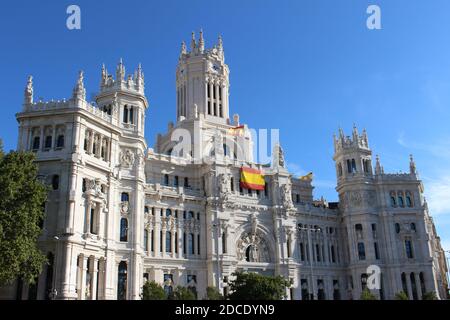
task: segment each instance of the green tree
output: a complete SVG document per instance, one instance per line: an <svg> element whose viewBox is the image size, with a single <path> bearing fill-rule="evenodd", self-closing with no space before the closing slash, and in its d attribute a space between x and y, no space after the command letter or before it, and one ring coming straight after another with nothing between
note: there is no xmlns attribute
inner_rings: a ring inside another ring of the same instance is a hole
<svg viewBox="0 0 450 320"><path fill-rule="evenodd" d="M236 278L230 282L230 288L232 292L229 296L230 300L283 300L286 296L286 289L292 284L282 276L271 277L273 276L266 276L255 273L243 273L239 272L232 275Z"/></svg>
<svg viewBox="0 0 450 320"><path fill-rule="evenodd" d="M403 291L401 291L396 294L394 299L397 300L409 300L409 298L407 294Z"/></svg>
<svg viewBox="0 0 450 320"><path fill-rule="evenodd" d="M435 292L433 291L431 292L427 292L422 295L422 300L438 300L438 299Z"/></svg>
<svg viewBox="0 0 450 320"><path fill-rule="evenodd" d="M162 286L153 281L150 282L148 281L144 284L143 289L143 294L142 299L145 300L164 300L167 298L164 290Z"/></svg>
<svg viewBox="0 0 450 320"><path fill-rule="evenodd" d="M195 295L192 291L185 287L179 286L177 286L169 296L168 299L171 300L196 300L196 296Z"/></svg>
<svg viewBox="0 0 450 320"><path fill-rule="evenodd" d="M206 291L206 295L204 299L205 300L224 300L224 296L220 293L218 289L214 287L207 287Z"/></svg>
<svg viewBox="0 0 450 320"><path fill-rule="evenodd" d="M42 252L37 248L37 240L42 231L40 225L44 218L43 206L47 195L47 187L38 180L37 176L38 170L33 153L19 152L12 152L5 154L1 150L0 155L0 285L9 284L19 277L25 282L32 283L41 272L46 259Z"/></svg>
<svg viewBox="0 0 450 320"><path fill-rule="evenodd" d="M368 288L366 288L362 291L361 295L360 300L377 300L377 298L373 293L372 294Z"/></svg>

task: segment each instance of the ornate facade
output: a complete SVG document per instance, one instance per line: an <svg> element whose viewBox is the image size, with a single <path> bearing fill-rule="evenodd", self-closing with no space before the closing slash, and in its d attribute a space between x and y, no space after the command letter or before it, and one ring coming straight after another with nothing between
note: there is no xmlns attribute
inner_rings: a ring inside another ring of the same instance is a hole
<svg viewBox="0 0 450 320"><path fill-rule="evenodd" d="M225 62L222 38L212 49L206 49L202 33L198 41L193 33L189 51L183 41L176 73L176 123L169 123L167 133L158 135L155 148L148 148L144 135L148 101L144 92L144 75L140 66L128 77L123 62L119 61L114 78L103 66L101 74L100 91L93 103L88 103L81 71L70 100L44 102L33 100L33 78L29 78L26 86L23 109L17 116L19 127L18 149L36 152L41 178L52 187L46 203L46 217L39 245L49 258L49 263L35 284L30 286L17 282L0 290L0 298L27 299L140 299L144 280L154 280L170 291L177 285L186 286L195 292L199 299L204 297L207 286L214 286L227 294L229 281L236 270L246 270L271 275L282 275L293 282L287 293L289 299L359 299L363 287L370 286L372 270L381 271L380 282L372 291L382 299L392 299L397 292L405 291L411 299L420 299L425 292L434 291L441 299L446 296L445 258L423 195L423 186L411 157L409 173L385 174L377 156L374 169L366 131L360 134L355 127L351 137L340 131L334 140L338 203L314 200L312 180L308 177L296 178L286 170L282 147L274 145L271 165L255 164L252 153L254 143L247 125L241 125L238 114L229 119L229 70ZM260 191L242 189L239 183L241 166L257 169L264 173L266 187Z"/></svg>

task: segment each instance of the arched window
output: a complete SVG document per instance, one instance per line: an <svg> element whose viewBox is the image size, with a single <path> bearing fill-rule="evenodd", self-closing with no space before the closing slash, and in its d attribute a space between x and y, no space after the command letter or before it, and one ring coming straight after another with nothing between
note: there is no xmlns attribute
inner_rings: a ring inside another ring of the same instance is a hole
<svg viewBox="0 0 450 320"><path fill-rule="evenodd" d="M172 214L172 213L171 209L166 209L166 217L170 217Z"/></svg>
<svg viewBox="0 0 450 320"><path fill-rule="evenodd" d="M395 223L395 230L397 234L400 233L400 224L399 223Z"/></svg>
<svg viewBox="0 0 450 320"><path fill-rule="evenodd" d="M174 178L174 187L178 187L179 185L179 178L180 177L176 176Z"/></svg>
<svg viewBox="0 0 450 320"><path fill-rule="evenodd" d="M126 300L127 284L127 262L123 261L119 263L118 270L118 278L117 295L117 299L120 300Z"/></svg>
<svg viewBox="0 0 450 320"><path fill-rule="evenodd" d="M390 197L391 207L396 207L397 205L395 194L396 193L391 193Z"/></svg>
<svg viewBox="0 0 450 320"><path fill-rule="evenodd" d="M347 169L348 173L352 173L352 169L351 162L348 158L347 163Z"/></svg>
<svg viewBox="0 0 450 320"><path fill-rule="evenodd" d="M172 235L170 231L166 231L166 240L165 244L166 248L165 249L166 253L171 253L172 251L171 245L172 243Z"/></svg>
<svg viewBox="0 0 450 320"><path fill-rule="evenodd" d="M410 239L406 239L405 242L405 247L406 255L408 259L412 259L414 258L413 251L412 241Z"/></svg>
<svg viewBox="0 0 450 320"><path fill-rule="evenodd" d="M145 206L144 208L144 212L145 214L149 214L150 211L148 206Z"/></svg>
<svg viewBox="0 0 450 320"><path fill-rule="evenodd" d="M409 207L413 207L413 203L411 194L410 193L406 193L406 205Z"/></svg>
<svg viewBox="0 0 450 320"><path fill-rule="evenodd" d="M166 174L164 176L164 184L165 186L169 186L169 176L170 175Z"/></svg>
<svg viewBox="0 0 450 320"><path fill-rule="evenodd" d="M129 202L129 194L124 192L121 194L121 201L124 202Z"/></svg>
<svg viewBox="0 0 450 320"><path fill-rule="evenodd" d="M398 204L400 207L404 207L404 199L402 194L399 194L398 197Z"/></svg>
<svg viewBox="0 0 450 320"><path fill-rule="evenodd" d="M333 245L331 247L331 262L334 263L336 262L335 251L335 249Z"/></svg>
<svg viewBox="0 0 450 320"><path fill-rule="evenodd" d="M343 174L343 171L341 163L339 163L338 166L338 175L340 178Z"/></svg>
<svg viewBox="0 0 450 320"><path fill-rule="evenodd" d="M59 188L59 175L53 175L52 180L52 186L53 190L58 190Z"/></svg>
<svg viewBox="0 0 450 320"><path fill-rule="evenodd" d="M65 139L64 135L58 135L57 140L56 148L64 148Z"/></svg>
<svg viewBox="0 0 450 320"><path fill-rule="evenodd" d="M85 192L87 189L87 181L84 177L82 180L82 192Z"/></svg>
<svg viewBox="0 0 450 320"><path fill-rule="evenodd" d="M356 163L355 159L352 159L352 173L356 173L357 171Z"/></svg>
<svg viewBox="0 0 450 320"><path fill-rule="evenodd" d="M252 262L253 260L251 255L253 251L254 250L253 245L249 245L246 250L245 257L246 255L246 261L248 262Z"/></svg>
<svg viewBox="0 0 450 320"><path fill-rule="evenodd" d="M127 242L128 234L128 220L125 218L121 218L120 223L120 242Z"/></svg>
<svg viewBox="0 0 450 320"><path fill-rule="evenodd" d="M189 188L189 181L188 177L185 177L184 180L184 186L185 188Z"/></svg>
<svg viewBox="0 0 450 320"><path fill-rule="evenodd" d="M415 232L416 232L416 224L415 223L411 223L410 226L411 230Z"/></svg>
<svg viewBox="0 0 450 320"><path fill-rule="evenodd" d="M194 212L193 211L189 211L188 214L188 219L194 219Z"/></svg>

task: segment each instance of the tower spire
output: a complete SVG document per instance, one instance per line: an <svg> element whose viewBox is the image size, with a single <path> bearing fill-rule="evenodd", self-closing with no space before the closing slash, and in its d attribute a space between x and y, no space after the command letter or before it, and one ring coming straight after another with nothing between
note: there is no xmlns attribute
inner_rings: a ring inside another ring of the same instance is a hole
<svg viewBox="0 0 450 320"><path fill-rule="evenodd" d="M196 42L195 33L196 32L192 31L191 42L191 49L192 53L194 51L196 47Z"/></svg>
<svg viewBox="0 0 450 320"><path fill-rule="evenodd" d="M125 76L125 68L123 62L123 60L124 59L120 58L116 71L116 81L123 81Z"/></svg>
<svg viewBox="0 0 450 320"><path fill-rule="evenodd" d="M30 75L29 75L27 80L27 84L24 93L24 104L28 105L33 103L33 77Z"/></svg>
<svg viewBox="0 0 450 320"><path fill-rule="evenodd" d="M382 174L382 168L380 162L379 155L376 155L376 161L375 174L377 175Z"/></svg>
<svg viewBox="0 0 450 320"><path fill-rule="evenodd" d="M200 29L199 36L199 43L198 41L199 48L199 52L202 53L204 52L205 45L203 35L203 31L204 30Z"/></svg>
<svg viewBox="0 0 450 320"><path fill-rule="evenodd" d="M185 41L182 41L181 45L181 49L180 56L186 54L187 52L186 44Z"/></svg>

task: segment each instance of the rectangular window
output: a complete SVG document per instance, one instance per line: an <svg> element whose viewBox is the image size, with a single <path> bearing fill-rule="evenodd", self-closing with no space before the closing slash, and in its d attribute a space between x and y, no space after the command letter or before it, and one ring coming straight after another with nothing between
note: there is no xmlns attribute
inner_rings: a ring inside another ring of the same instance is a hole
<svg viewBox="0 0 450 320"><path fill-rule="evenodd" d="M378 260L380 259L379 252L378 243L376 242L374 242L374 247L375 259Z"/></svg>
<svg viewBox="0 0 450 320"><path fill-rule="evenodd" d="M405 246L406 254L408 259L412 259L414 258L412 245L412 241L410 240L405 240Z"/></svg>
<svg viewBox="0 0 450 320"><path fill-rule="evenodd" d="M52 145L52 136L46 136L44 145L44 149L51 149Z"/></svg>
<svg viewBox="0 0 450 320"><path fill-rule="evenodd" d="M359 244L358 242L358 252L359 260L365 260L366 257L365 252L365 247L364 243L360 242Z"/></svg>

